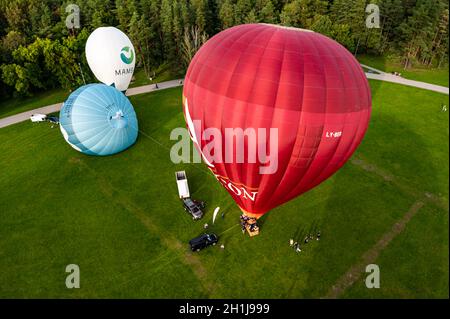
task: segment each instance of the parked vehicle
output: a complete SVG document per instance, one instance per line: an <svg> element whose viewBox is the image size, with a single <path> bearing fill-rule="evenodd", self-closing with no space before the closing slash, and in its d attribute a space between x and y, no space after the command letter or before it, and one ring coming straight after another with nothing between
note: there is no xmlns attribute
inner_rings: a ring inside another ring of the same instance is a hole
<svg viewBox="0 0 450 319"><path fill-rule="evenodd" d="M47 117L47 115L43 114L33 114L30 116L30 120L33 122L42 122L46 121Z"/></svg>
<svg viewBox="0 0 450 319"><path fill-rule="evenodd" d="M206 206L204 202L194 200L190 198L183 198L182 200L185 211L189 213L192 217L195 220L199 219L203 217L203 211L202 211L205 207Z"/></svg>
<svg viewBox="0 0 450 319"><path fill-rule="evenodd" d="M218 241L218 236L213 233L209 234L204 234L191 240L190 240L189 244L192 251L199 251L207 247L213 245L214 247Z"/></svg>
<svg viewBox="0 0 450 319"><path fill-rule="evenodd" d="M190 198L189 188L185 171L179 171L175 173L176 177L177 184L179 196L182 202L184 208L186 212L190 214L195 221L203 217L203 210L206 206L204 202L195 200Z"/></svg>

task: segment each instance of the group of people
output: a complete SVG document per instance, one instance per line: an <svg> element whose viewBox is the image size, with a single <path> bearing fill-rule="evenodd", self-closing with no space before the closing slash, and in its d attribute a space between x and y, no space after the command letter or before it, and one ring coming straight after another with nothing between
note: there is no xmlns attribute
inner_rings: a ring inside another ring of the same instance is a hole
<svg viewBox="0 0 450 319"><path fill-rule="evenodd" d="M397 76L401 76L401 73L395 71L391 73L394 75Z"/></svg>
<svg viewBox="0 0 450 319"><path fill-rule="evenodd" d="M316 239L318 241L319 241L321 236L321 232L319 231L317 231L317 233L315 237L310 233L304 238L303 243L303 244L307 244L310 241ZM296 241L293 241L295 240L291 238L289 242L290 247L292 247L295 251L295 252L299 253L302 251L301 246L301 244Z"/></svg>
<svg viewBox="0 0 450 319"><path fill-rule="evenodd" d="M252 232L259 230L256 222L256 219L254 218L243 215L240 216L241 221L240 223L242 230L243 234L248 226L249 231Z"/></svg>

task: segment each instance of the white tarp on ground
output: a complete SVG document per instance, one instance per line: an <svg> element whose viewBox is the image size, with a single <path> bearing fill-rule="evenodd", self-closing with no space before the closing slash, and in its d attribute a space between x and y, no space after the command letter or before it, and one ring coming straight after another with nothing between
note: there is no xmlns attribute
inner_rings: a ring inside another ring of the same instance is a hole
<svg viewBox="0 0 450 319"><path fill-rule="evenodd" d="M214 211L213 215L213 219L212 223L214 224L216 217L220 209L220 207L217 207Z"/></svg>

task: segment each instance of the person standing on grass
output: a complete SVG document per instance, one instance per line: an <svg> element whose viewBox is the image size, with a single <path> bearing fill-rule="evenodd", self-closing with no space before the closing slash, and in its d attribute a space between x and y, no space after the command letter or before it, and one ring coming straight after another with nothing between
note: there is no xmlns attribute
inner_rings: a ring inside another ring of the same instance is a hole
<svg viewBox="0 0 450 319"><path fill-rule="evenodd" d="M289 243L291 248L292 246L293 248L294 242L294 240L292 239L290 239Z"/></svg>

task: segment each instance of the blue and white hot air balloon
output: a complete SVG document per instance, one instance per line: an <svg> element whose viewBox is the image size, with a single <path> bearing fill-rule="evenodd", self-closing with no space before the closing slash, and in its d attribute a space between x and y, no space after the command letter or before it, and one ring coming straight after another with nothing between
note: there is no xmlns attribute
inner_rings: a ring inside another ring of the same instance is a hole
<svg viewBox="0 0 450 319"><path fill-rule="evenodd" d="M126 96L114 88L103 84L89 84L79 88L71 94L64 103L60 112L60 129L66 141L75 149L85 154L102 156L114 154L124 150L136 142L138 131L138 124L135 112L132 105Z"/></svg>

